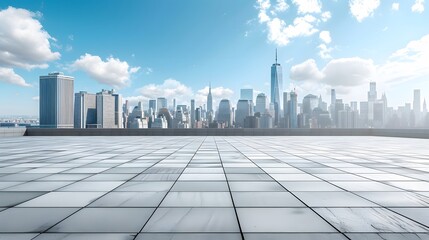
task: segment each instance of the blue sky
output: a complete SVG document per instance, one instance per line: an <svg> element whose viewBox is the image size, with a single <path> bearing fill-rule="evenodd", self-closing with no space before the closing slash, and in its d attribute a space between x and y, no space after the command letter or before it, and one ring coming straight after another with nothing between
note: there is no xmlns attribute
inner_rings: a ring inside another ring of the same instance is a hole
<svg viewBox="0 0 429 240"><path fill-rule="evenodd" d="M353 0L347 1L283 0L193 0L177 1L157 0L101 1L95 0L51 1L1 0L0 5L0 69L0 115L11 114L38 115L38 77L53 71L60 71L75 77L75 91L85 90L93 93L103 89L115 88L134 104L140 100L146 104L147 99L158 96L175 97L179 103L189 104L190 98L195 98L201 105L205 99L208 83L213 83L215 106L223 96L236 102L240 88L249 87L269 95L270 67L274 60L274 51L278 47L279 61L283 67L284 92L295 88L300 98L309 93L320 94L328 101L327 91L332 87L338 89L337 97L342 98L347 102L365 100L369 81L377 81L379 93L386 91L389 105L395 106L412 101L412 89L422 88L422 97L429 98L429 18L424 1ZM8 53L17 54L14 58Z"/></svg>

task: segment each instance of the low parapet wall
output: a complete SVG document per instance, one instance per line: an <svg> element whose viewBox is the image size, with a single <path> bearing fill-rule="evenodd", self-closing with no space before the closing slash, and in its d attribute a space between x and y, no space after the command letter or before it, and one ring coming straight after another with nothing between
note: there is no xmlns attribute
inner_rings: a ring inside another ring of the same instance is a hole
<svg viewBox="0 0 429 240"><path fill-rule="evenodd" d="M0 137L9 137L24 136L26 132L26 128L0 128Z"/></svg>
<svg viewBox="0 0 429 240"><path fill-rule="evenodd" d="M28 128L25 134L27 136L379 136L398 137L421 138L429 139L429 129L48 129Z"/></svg>

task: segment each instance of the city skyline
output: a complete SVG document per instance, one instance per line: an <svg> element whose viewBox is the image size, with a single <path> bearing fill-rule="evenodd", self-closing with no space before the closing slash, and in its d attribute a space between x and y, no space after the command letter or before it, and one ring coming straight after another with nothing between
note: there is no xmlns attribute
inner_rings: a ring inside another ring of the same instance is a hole
<svg viewBox="0 0 429 240"><path fill-rule="evenodd" d="M201 106L206 102L210 82L212 87L214 109L219 106L220 99L228 98L234 106L239 99L239 88L254 88L254 100L259 93L265 93L270 100L270 81L269 66L274 63L274 50L278 48L279 62L283 68L283 88L279 93L296 89L299 103L308 94L321 95L326 102L330 97L329 92L331 88L337 89L337 98L342 98L345 102L366 100L366 89L370 81L376 81L379 95L386 91L390 106L396 107L405 103L413 103L413 89L421 89L421 105L429 95L427 87L429 44L429 36L424 23L428 16L421 1L400 2L359 1L340 2L330 1L307 1L271 1L261 0L257 1L236 1L226 4L207 2L188 1L180 5L166 0L159 3L130 1L127 6L116 3L112 9L90 1L84 3L84 11L90 11L96 8L100 11L96 16L83 13L81 19L75 22L79 4L50 1L3 1L0 6L0 31L7 34L0 48L0 87L2 91L0 115L38 115L38 77L49 72L61 71L75 77L75 93L81 90L91 92L114 88L135 106L140 99L145 105L150 98L167 97L170 106L175 97L178 104L189 104L191 99L196 99L196 107ZM16 41L16 31L20 22L29 23L21 29L24 35L32 37L32 41ZM107 20L107 16L123 13L129 11L128 15L116 22ZM109 24L111 32L101 28L103 21ZM183 10L182 14L173 14L176 8ZM88 27L80 27L79 21L88 23ZM33 49L34 44L40 47L39 52ZM365 5L365 2L373 2L375 5ZM95 18L90 24L87 17ZM6 53L12 53L16 57L9 57ZM16 104L3 104L11 100ZM58 9L64 9L59 16ZM165 12L159 17L161 9Z"/></svg>

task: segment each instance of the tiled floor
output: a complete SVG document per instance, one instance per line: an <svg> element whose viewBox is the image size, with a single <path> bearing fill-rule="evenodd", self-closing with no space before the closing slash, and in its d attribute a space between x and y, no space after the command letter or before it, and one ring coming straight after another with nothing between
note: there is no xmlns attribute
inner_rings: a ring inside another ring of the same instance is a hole
<svg viewBox="0 0 429 240"><path fill-rule="evenodd" d="M354 239L429 239L429 140L398 138L368 137L220 137L21 137L0 139L0 239L51 239L140 240L251 239Z"/></svg>

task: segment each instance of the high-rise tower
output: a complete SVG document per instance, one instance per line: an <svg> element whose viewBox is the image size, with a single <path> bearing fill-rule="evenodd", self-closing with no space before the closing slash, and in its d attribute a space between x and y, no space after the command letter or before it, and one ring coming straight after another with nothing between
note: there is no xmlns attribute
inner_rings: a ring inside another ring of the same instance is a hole
<svg viewBox="0 0 429 240"><path fill-rule="evenodd" d="M208 113L213 112L213 102L211 90L211 83L209 83L209 92L207 98L207 111Z"/></svg>
<svg viewBox="0 0 429 240"><path fill-rule="evenodd" d="M73 128L74 124L74 105L73 101L74 89L74 78L67 76L60 72L55 72L53 73L49 73L48 76L40 76L39 93L40 97L39 108L40 126L46 128Z"/></svg>
<svg viewBox="0 0 429 240"><path fill-rule="evenodd" d="M274 125L278 126L279 122L280 114L280 109L281 97L280 92L282 92L282 69L281 65L277 62L277 48L276 51L275 58L275 62L271 67L271 103L273 103L274 107L275 116L274 117Z"/></svg>

